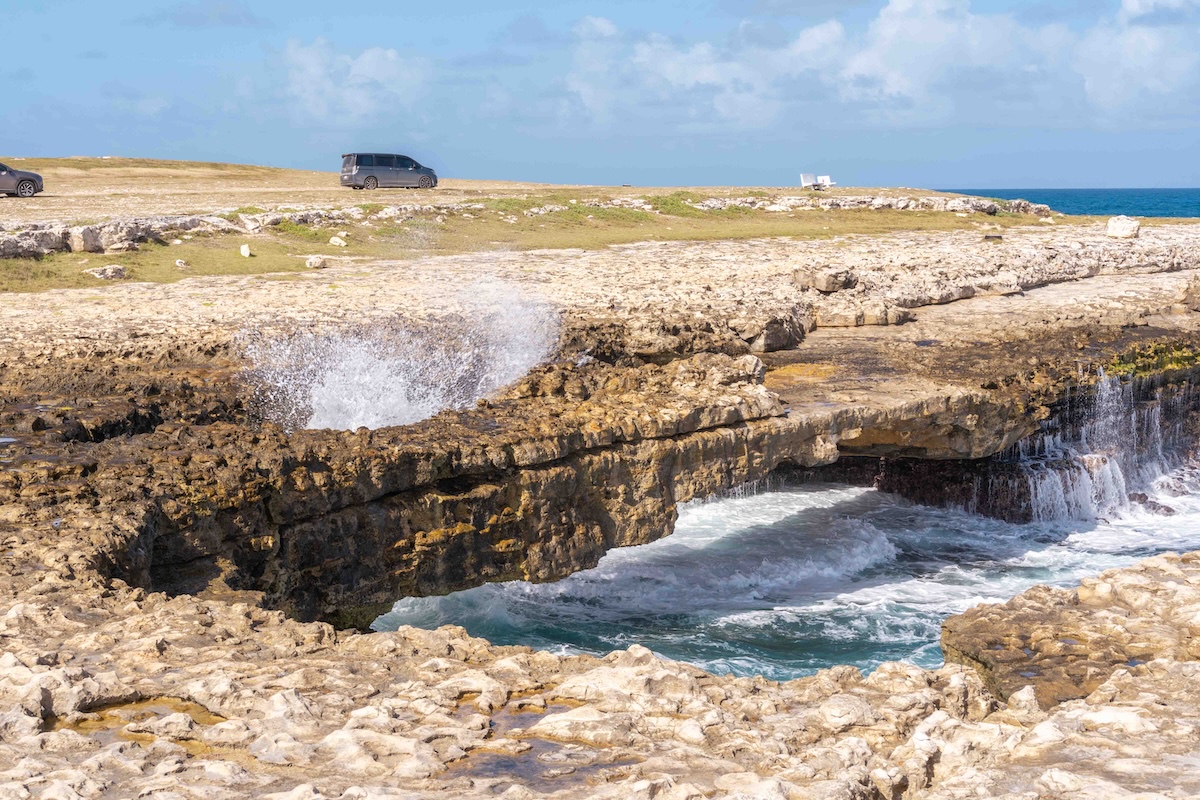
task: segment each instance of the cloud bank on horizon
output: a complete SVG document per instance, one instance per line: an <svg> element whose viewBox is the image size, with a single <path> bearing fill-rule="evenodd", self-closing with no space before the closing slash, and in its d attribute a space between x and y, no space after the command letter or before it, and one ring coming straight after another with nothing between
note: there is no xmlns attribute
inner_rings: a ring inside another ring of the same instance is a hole
<svg viewBox="0 0 1200 800"><path fill-rule="evenodd" d="M836 172L843 183L995 187L1024 185L1200 185L1195 148L1200 139L1200 0L714 0L710 3L566 0L541 13L516 12L472 0L447 10L369 0L341 8L306 0L192 0L176 3L131 3L121 19L82 0L19 8L6 28L29 33L19 57L0 69L9 100L0 111L0 148L7 154L114 154L243 161L334 170L339 152L372 149L407 151L451 175L572 182L791 184L798 170Z"/></svg>

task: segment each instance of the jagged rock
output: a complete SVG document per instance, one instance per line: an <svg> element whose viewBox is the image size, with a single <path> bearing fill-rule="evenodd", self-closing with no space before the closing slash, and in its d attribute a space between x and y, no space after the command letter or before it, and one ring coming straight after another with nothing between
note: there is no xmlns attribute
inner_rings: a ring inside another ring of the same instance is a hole
<svg viewBox="0 0 1200 800"><path fill-rule="evenodd" d="M306 258L305 266L310 269L325 269L328 265L327 260L325 257L317 255L313 255Z"/></svg>
<svg viewBox="0 0 1200 800"><path fill-rule="evenodd" d="M73 252L103 252L104 248L99 229L95 226L79 226L69 229L67 248Z"/></svg>
<svg viewBox="0 0 1200 800"><path fill-rule="evenodd" d="M1012 213L1017 214L1026 214L1033 215L1043 218L1048 218L1052 212L1049 206L1044 204L1036 204L1024 199L1016 199L1006 202L1007 210Z"/></svg>
<svg viewBox="0 0 1200 800"><path fill-rule="evenodd" d="M946 202L945 211L952 212L983 213L989 215L994 215L998 213L1000 207L994 202L983 198L964 197L960 198L953 198Z"/></svg>
<svg viewBox="0 0 1200 800"><path fill-rule="evenodd" d="M96 278L103 280L117 280L126 278L128 274L124 266L112 264L102 267L91 268L83 270L83 272Z"/></svg>
<svg viewBox="0 0 1200 800"><path fill-rule="evenodd" d="M1086 697L1119 668L1161 658L1180 660L1200 660L1200 626L1189 611L1200 603L1200 552L1180 556L1166 555L1146 560L1135 567L1104 572L1097 578L1084 580L1076 590L1036 587L1001 605L980 607L946 620L942 633L946 659L978 667L990 689L1003 698L1032 683L1042 708L1049 708L1065 700Z"/></svg>
<svg viewBox="0 0 1200 800"><path fill-rule="evenodd" d="M814 289L826 295L846 289L853 289L858 283L858 279L853 271L835 267L825 267L816 269L808 268L797 270L794 274L794 281L800 289Z"/></svg>
<svg viewBox="0 0 1200 800"><path fill-rule="evenodd" d="M1131 239L1138 238L1141 226L1140 221L1130 217L1122 215L1110 219L1107 224L1106 235L1112 238L1123 239Z"/></svg>
<svg viewBox="0 0 1200 800"><path fill-rule="evenodd" d="M1047 403L1078 387L1079 340L1106 363L1151 334L1122 327L1125 319L1149 319L1183 345L1196 340L1193 315L1167 311L1187 298L1196 234L1184 226L1127 243L1104 242L1102 230L1016 232L984 249L976 232L810 242L668 243L576 254L488 254L488 266L512 276L536 274L538 288L565 307L566 332L596 351L540 367L479 405L397 429L289 432L250 416L231 376L242 366L230 327L260 324L268 334L311 320L387 328L379 307L390 301L448 331L448 314L384 269L348 282L335 300L302 281L262 288L244 280L108 288L115 311L46 320L46 296L3 296L0 391L19 401L2 408L21 460L0 469L0 793L59 796L148 795L388 797L514 797L691 798L746 792L788 797L954 797L1061 791L1144 792L1146 774L1181 794L1196 793L1196 656L1192 570L1158 565L1083 586L1069 600L1039 599L1026 619L1002 607L988 623L1013 659L1054 656L1060 615L1084 634L1095 620L1130 624L1098 628L1090 695L1044 711L1016 686L1005 708L971 668L882 665L869 676L841 667L789 682L711 675L635 647L599 659L493 646L454 627L364 634L295 618L325 618L362 628L399 596L513 578L551 579L595 563L612 546L643 543L669 532L679 504L765 476L782 463L811 467L851 453L970 460L1004 450L1035 429ZM916 330L819 331L795 352L747 353L778 319L805 330L826 309L889 321L901 302L947 302L920 310ZM795 287L795 263L829 264L833 253L860 281L827 297ZM479 272L478 255L432 261L451 285ZM1066 284L1013 299L982 295L1037 281ZM1079 677L1051 663L1026 683ZM1157 660L1131 665L1144 645Z"/></svg>

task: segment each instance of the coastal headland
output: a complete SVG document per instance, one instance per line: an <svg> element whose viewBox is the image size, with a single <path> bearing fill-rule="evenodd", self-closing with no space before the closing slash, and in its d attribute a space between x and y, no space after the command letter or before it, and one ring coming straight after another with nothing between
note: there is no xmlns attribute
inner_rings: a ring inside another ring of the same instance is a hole
<svg viewBox="0 0 1200 800"><path fill-rule="evenodd" d="M1195 554L1160 556L1069 589L1039 589L947 620L942 669L888 663L868 676L843 666L790 682L712 675L636 646L599 658L492 645L457 628L369 632L369 623L401 597L445 593L497 580L551 581L595 565L607 550L669 536L681 503L709 498L782 472L873 483L922 503L955 505L1011 520L1029 514L1029 497L987 489L1003 458L1114 376L1133 386L1135 402L1167 413L1181 446L1195 445L1200 367L1200 222L1146 220L1133 232L1035 206L915 191L651 190L445 182L446 191L354 193L322 188L331 176L213 165L68 160L34 165L63 188L0 209L0 642L0 797L546 798L715 798L1185 797L1199 792L1195 638L1200 565ZM326 384L333 424L314 424L314 371L377 352L413 352L407 387L445 390L444 411L358 427L347 399L354 364Z"/></svg>

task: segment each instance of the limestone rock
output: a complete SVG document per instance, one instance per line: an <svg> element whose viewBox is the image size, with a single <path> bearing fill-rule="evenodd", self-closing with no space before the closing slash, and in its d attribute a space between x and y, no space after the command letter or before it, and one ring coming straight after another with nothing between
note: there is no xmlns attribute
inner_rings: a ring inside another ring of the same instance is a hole
<svg viewBox="0 0 1200 800"><path fill-rule="evenodd" d="M329 244L339 247L346 247L347 243L343 237L337 236L332 236L329 240Z"/></svg>
<svg viewBox="0 0 1200 800"><path fill-rule="evenodd" d="M104 252L104 246L101 240L100 233L96 226L78 226L70 229L68 236L68 249L73 252Z"/></svg>
<svg viewBox="0 0 1200 800"><path fill-rule="evenodd" d="M1040 218L1049 218L1052 212L1049 206L1044 204L1036 204L1024 199L1014 199L1016 200L1007 201L1006 205L1009 212L1016 214L1026 214L1038 216Z"/></svg>
<svg viewBox="0 0 1200 800"><path fill-rule="evenodd" d="M117 280L127 278L127 273L126 268L120 265L111 264L106 266L86 269L82 272L102 280Z"/></svg>
<svg viewBox="0 0 1200 800"><path fill-rule="evenodd" d="M239 249L240 255L245 258L250 258L252 254L249 244L242 244Z"/></svg>
<svg viewBox="0 0 1200 800"><path fill-rule="evenodd" d="M1127 216L1121 215L1110 219L1107 224L1106 231L1106 235L1112 238L1123 239L1131 239L1138 238L1141 226L1141 224L1139 220Z"/></svg>
<svg viewBox="0 0 1200 800"><path fill-rule="evenodd" d="M1004 604L977 608L946 620L943 627L943 646L948 660L978 667L990 689L1003 699L1031 684L1043 709L1061 702L1089 695L1118 668L1160 658L1185 660L1200 659L1200 623L1189 610L1200 606L1200 552L1180 556L1166 555L1148 559L1133 567L1105 572L1097 578L1084 580L1076 590L1035 587ZM1114 614L1119 615L1121 624L1113 624Z"/></svg>
<svg viewBox="0 0 1200 800"><path fill-rule="evenodd" d="M328 263L325 257L318 255L308 256L305 262L305 266L310 269L323 269L327 267Z"/></svg>
<svg viewBox="0 0 1200 800"><path fill-rule="evenodd" d="M853 289L858 283L858 278L852 270L835 267L826 267L815 269L809 268L797 270L794 274L794 280L797 286L802 289L814 289L825 294L829 294L847 289Z"/></svg>

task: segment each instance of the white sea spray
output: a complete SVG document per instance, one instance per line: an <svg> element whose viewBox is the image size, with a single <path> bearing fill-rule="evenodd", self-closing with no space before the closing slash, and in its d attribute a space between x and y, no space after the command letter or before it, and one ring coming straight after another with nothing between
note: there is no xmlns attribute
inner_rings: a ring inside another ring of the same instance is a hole
<svg viewBox="0 0 1200 800"><path fill-rule="evenodd" d="M302 428L347 430L404 425L426 419L445 409L464 408L521 378L531 369L552 356L558 337L558 314L551 306L503 282L485 279L465 289L455 305L461 310L452 315L418 320L398 317L356 325L329 327L299 327L283 333L247 332L242 338L247 367L243 375L262 417L291 429Z"/></svg>

